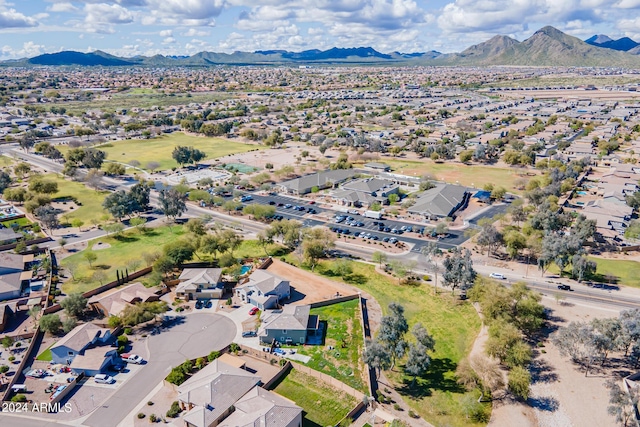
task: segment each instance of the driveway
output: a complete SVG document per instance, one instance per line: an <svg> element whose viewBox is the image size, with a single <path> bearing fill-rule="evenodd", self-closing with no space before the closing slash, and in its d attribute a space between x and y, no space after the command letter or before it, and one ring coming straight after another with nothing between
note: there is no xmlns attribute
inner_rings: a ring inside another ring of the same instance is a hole
<svg viewBox="0 0 640 427"><path fill-rule="evenodd" d="M181 317L179 321L173 323L156 335L149 335L146 345L148 351L147 358L148 362L142 366L138 373L126 382L89 417L85 421L83 425L95 427L111 427L117 425L139 404L140 400L155 388L168 374L173 367L189 359L205 356L212 351L221 349L231 343L236 335L236 327L233 321L221 315L210 313L193 313Z"/></svg>

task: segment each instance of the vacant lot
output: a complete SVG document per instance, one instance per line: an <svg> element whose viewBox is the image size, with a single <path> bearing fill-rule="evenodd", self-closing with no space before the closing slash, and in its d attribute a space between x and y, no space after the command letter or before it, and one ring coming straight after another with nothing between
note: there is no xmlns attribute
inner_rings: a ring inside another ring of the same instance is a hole
<svg viewBox="0 0 640 427"><path fill-rule="evenodd" d="M405 314L411 328L416 322L421 322L433 336L436 342L436 348L433 354L429 373L422 378L418 378L415 385L411 385L412 379L402 373L402 369L385 372L395 385L397 390L406 397L406 401L412 409L434 425L465 426L475 425L464 416L462 406L465 395L472 394L456 383L455 372L457 365L470 351L474 340L480 329L481 322L476 312L469 303L462 303L445 291L435 296L431 287L427 285L412 286L398 285L396 281L376 272L374 266L351 261L353 272L350 277L351 283L373 296L386 312L389 303L397 302L405 307ZM315 269L317 273L332 276L332 262L324 261ZM403 367L404 362L400 361L399 368Z"/></svg>
<svg viewBox="0 0 640 427"><path fill-rule="evenodd" d="M159 170L165 170L179 166L172 157L173 149L177 146L191 146L205 152L208 160L218 158L231 154L241 153L258 149L256 145L245 144L221 138L212 138L191 136L179 132L169 135L165 135L151 139L141 139L117 141L99 148L107 153L109 160L128 163L135 159L140 162L142 169L150 162L156 162L160 164Z"/></svg>
<svg viewBox="0 0 640 427"><path fill-rule="evenodd" d="M47 180L58 182L59 191L53 195L54 200L74 199L78 203L78 207L71 210L62 215L62 219L69 222L75 218L81 219L88 226L93 220L98 221L104 216L109 214L101 207L105 197L110 192L106 191L96 191L89 188L81 182L70 181L54 174L50 174L45 176ZM66 209L64 204L59 208Z"/></svg>
<svg viewBox="0 0 640 427"><path fill-rule="evenodd" d="M355 398L337 390L317 379L294 369L292 369L289 373L275 389L274 391L283 396L293 401L304 410L304 414L303 427L322 427L336 425L357 403Z"/></svg>
<svg viewBox="0 0 640 427"><path fill-rule="evenodd" d="M107 283L116 279L116 270L123 271L127 268L130 273L145 266L142 254L161 251L163 245L178 238L184 234L183 227L178 225L170 227L161 227L149 229L144 233L134 230L130 230L124 233L119 237L112 236L99 238L88 242L88 249L65 258L61 262L63 267L74 269L73 279L65 283L62 288L66 294L78 292L84 292L97 287L101 284L96 275L96 271L100 277L103 272L102 283ZM90 266L84 254L99 242L107 248L93 251L98 258Z"/></svg>
<svg viewBox="0 0 640 427"><path fill-rule="evenodd" d="M295 293L292 293L292 297L295 301L294 304L298 305L327 300L333 298L338 294L345 296L355 294L354 290L350 287L322 277L275 259L272 264L268 267L268 271L289 280L292 287L295 288Z"/></svg>
<svg viewBox="0 0 640 427"><path fill-rule="evenodd" d="M356 299L351 301L313 309L311 313L319 316L320 321L326 324L326 338L323 346L308 345L298 352L312 357L306 365L317 371L325 373L362 392L367 394L366 380L364 376L364 365L361 358L361 354L363 347L363 334L358 307L360 301ZM333 350L328 350L329 346L333 346Z"/></svg>
<svg viewBox="0 0 640 427"><path fill-rule="evenodd" d="M518 175L526 172L537 173L533 170L504 168L481 165L466 165L459 163L436 163L431 160L417 161L397 159L382 158L380 161L390 165L395 172L410 176L416 176L431 175L436 179L450 183L481 188L486 184L492 184L505 187L508 191L519 193L522 191L514 189L514 182L523 176Z"/></svg>

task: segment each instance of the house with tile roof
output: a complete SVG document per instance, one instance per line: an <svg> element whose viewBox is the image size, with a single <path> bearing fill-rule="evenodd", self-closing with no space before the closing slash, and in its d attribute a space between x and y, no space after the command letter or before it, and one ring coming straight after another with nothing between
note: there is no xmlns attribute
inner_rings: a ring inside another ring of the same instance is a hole
<svg viewBox="0 0 640 427"><path fill-rule="evenodd" d="M180 282L176 287L176 296L187 300L208 299L221 299L224 292L224 286L221 281L222 268L185 268L179 277Z"/></svg>
<svg viewBox="0 0 640 427"><path fill-rule="evenodd" d="M289 299L291 290L289 281L266 270L258 269L253 272L247 279L239 284L235 290L236 296L240 297L243 301L256 306L261 310L275 308L284 300Z"/></svg>
<svg viewBox="0 0 640 427"><path fill-rule="evenodd" d="M266 390L260 387L254 387L235 404L235 411L219 425L223 427L302 427L302 409L293 402L275 393Z"/></svg>
<svg viewBox="0 0 640 427"><path fill-rule="evenodd" d="M154 288L147 288L141 282L138 282L91 297L88 301L88 305L92 308L106 317L119 315L126 307L142 302L151 302L159 300L159 296Z"/></svg>
<svg viewBox="0 0 640 427"><path fill-rule="evenodd" d="M305 344L309 337L321 333L319 317L316 315L310 315L310 305L294 306L289 305L280 310L264 314L258 335L261 342L268 344L272 343L274 339L283 344L289 344L294 343Z"/></svg>

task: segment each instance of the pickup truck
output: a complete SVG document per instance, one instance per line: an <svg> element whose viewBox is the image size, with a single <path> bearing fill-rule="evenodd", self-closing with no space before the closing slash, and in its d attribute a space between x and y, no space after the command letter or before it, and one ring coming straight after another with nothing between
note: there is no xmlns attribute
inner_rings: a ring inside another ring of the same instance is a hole
<svg viewBox="0 0 640 427"><path fill-rule="evenodd" d="M138 364L142 364L144 361L141 357L135 354L127 353L123 353L121 356L122 360L128 363Z"/></svg>

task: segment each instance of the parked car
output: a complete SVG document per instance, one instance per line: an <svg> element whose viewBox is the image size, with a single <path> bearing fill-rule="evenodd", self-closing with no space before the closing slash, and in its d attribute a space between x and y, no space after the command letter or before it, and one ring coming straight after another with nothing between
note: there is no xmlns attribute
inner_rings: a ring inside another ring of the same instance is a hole
<svg viewBox="0 0 640 427"><path fill-rule="evenodd" d="M290 204L285 204L284 207L286 209L291 209L292 207L292 205Z"/></svg>
<svg viewBox="0 0 640 427"><path fill-rule="evenodd" d="M212 308L212 304L213 306L212 300L207 300L204 305L205 308Z"/></svg>
<svg viewBox="0 0 640 427"><path fill-rule="evenodd" d="M27 377L37 378L41 378L47 375L46 371L42 369L33 369L35 370L31 370L28 372L26 374Z"/></svg>
<svg viewBox="0 0 640 427"><path fill-rule="evenodd" d="M570 285L562 284L560 285L558 285L558 289L567 291L571 291L572 290Z"/></svg>
<svg viewBox="0 0 640 427"><path fill-rule="evenodd" d="M112 377L108 375L104 374L97 374L94 378L94 382L100 384L111 384L115 383L115 379Z"/></svg>
<svg viewBox="0 0 640 427"><path fill-rule="evenodd" d="M267 203L269 203L269 205L274 205L277 203L275 201L271 200Z"/></svg>
<svg viewBox="0 0 640 427"><path fill-rule="evenodd" d="M121 357L124 362L136 364L142 364L144 361L144 359L138 355L131 353L125 353L121 354Z"/></svg>
<svg viewBox="0 0 640 427"><path fill-rule="evenodd" d="M503 275L499 273L494 272L490 274L490 276L491 278L503 280L507 278Z"/></svg>
<svg viewBox="0 0 640 427"><path fill-rule="evenodd" d="M197 300L195 304L195 308L198 309L202 309L204 306L204 304L202 300Z"/></svg>
<svg viewBox="0 0 640 427"><path fill-rule="evenodd" d="M254 331L246 331L242 332L242 338L251 337L256 337L257 335L258 334Z"/></svg>
<svg viewBox="0 0 640 427"><path fill-rule="evenodd" d="M249 314L250 315L254 315L259 311L258 307L254 307L250 309Z"/></svg>
<svg viewBox="0 0 640 427"><path fill-rule="evenodd" d="M123 371L125 369L126 365L118 363L116 363L109 368L114 371L119 372Z"/></svg>

